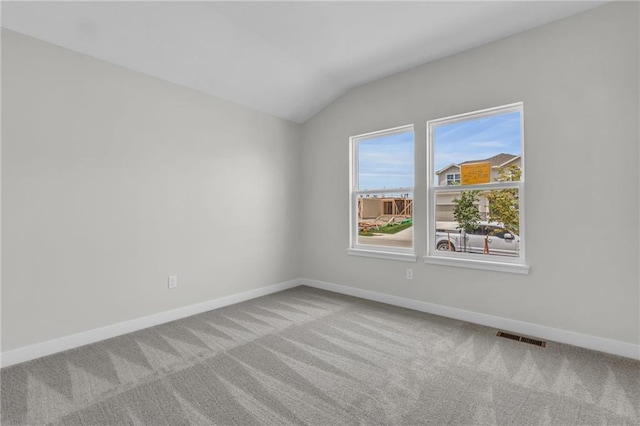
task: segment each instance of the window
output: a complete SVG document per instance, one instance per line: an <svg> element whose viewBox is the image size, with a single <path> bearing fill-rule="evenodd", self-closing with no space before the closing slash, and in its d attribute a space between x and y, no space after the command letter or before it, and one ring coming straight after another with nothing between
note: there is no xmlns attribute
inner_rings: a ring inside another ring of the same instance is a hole
<svg viewBox="0 0 640 426"><path fill-rule="evenodd" d="M403 260L415 261L413 235L414 148L414 135L413 126L409 125L392 129L351 137L350 142L351 157L350 190L350 243L349 254Z"/></svg>
<svg viewBox="0 0 640 426"><path fill-rule="evenodd" d="M446 177L446 185L459 185L460 183L460 174L458 173L454 173L456 174L447 174Z"/></svg>
<svg viewBox="0 0 640 426"><path fill-rule="evenodd" d="M435 120L427 122L428 158L428 252L424 262L524 273L529 272L525 262L524 239L524 196L523 103L509 105Z"/></svg>

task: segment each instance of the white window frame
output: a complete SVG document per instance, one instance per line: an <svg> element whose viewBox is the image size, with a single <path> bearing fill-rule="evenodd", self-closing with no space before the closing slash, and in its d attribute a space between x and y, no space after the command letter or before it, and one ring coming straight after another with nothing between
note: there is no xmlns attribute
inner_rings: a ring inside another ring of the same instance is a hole
<svg viewBox="0 0 640 426"><path fill-rule="evenodd" d="M415 157L414 161L414 187L378 188L360 190L358 184L358 165L359 153L358 149L360 141L382 136L410 131L414 132L414 148L415 146L415 132L414 125L410 124L384 130L367 133L350 137L349 142L350 176L349 205L349 217L350 243L347 251L349 255L415 262L417 258L415 254L415 226L412 226L412 247L399 247L358 244L358 198L362 195L371 195L385 193L412 193L415 206ZM413 217L415 221L415 213Z"/></svg>
<svg viewBox="0 0 640 426"><path fill-rule="evenodd" d="M529 273L529 267L526 262L525 249L525 181L524 134L524 106L522 102L510 104L433 120L427 121L427 186L428 190L427 205L427 253L423 258L425 263L525 274ZM434 162L434 133L436 127L463 121L512 112L520 111L521 127L521 181L495 182L478 185L466 185L460 188L466 191L478 189L482 190L515 188L519 189L520 245L520 256L516 258L497 256L483 256L478 254L442 251L437 251L435 246L436 208L436 197L438 192L452 191L451 185L440 185L434 178L435 173Z"/></svg>

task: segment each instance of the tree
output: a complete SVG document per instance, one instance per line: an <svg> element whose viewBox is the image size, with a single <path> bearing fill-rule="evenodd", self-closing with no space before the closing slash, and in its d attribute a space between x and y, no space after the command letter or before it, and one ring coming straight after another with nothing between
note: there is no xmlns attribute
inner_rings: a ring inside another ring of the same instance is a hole
<svg viewBox="0 0 640 426"><path fill-rule="evenodd" d="M460 198L454 198L453 202L455 205L453 213L454 217L458 224L458 229L462 229L465 233L474 231L478 226L481 218L480 213L476 205L479 200L478 196L481 191L475 190L470 191L462 191L460 194ZM463 251L466 251L466 237L462 234L463 246Z"/></svg>
<svg viewBox="0 0 640 426"><path fill-rule="evenodd" d="M503 224L505 228L519 235L519 191L516 189L507 189L493 190L488 192L486 196L489 202L489 214L487 220L493 222L498 222ZM498 170L499 174L497 182L519 181L521 177L521 170L517 165L512 165L505 170L502 168Z"/></svg>

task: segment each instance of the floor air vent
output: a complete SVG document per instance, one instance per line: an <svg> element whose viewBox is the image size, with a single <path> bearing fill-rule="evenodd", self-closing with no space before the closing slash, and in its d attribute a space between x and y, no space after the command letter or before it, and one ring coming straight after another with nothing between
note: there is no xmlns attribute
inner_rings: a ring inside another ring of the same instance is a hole
<svg viewBox="0 0 640 426"><path fill-rule="evenodd" d="M530 344L533 345L545 348L546 346L546 342L528 337L518 335L499 331L497 334L498 337L501 337Z"/></svg>

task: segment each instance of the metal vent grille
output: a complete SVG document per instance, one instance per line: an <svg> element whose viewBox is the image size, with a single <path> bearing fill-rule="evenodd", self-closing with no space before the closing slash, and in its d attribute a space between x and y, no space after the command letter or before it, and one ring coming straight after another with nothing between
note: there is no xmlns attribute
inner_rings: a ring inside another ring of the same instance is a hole
<svg viewBox="0 0 640 426"><path fill-rule="evenodd" d="M506 332L499 331L497 334L498 337L501 337L530 344L544 348L546 347L546 342L532 338L509 333L504 333Z"/></svg>

